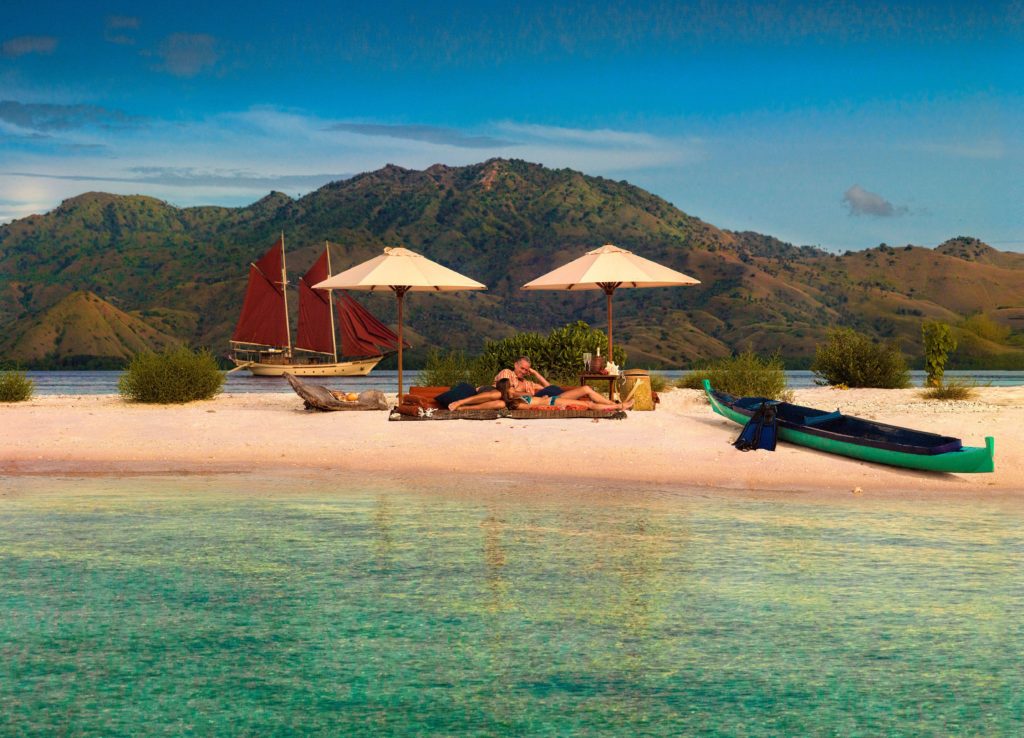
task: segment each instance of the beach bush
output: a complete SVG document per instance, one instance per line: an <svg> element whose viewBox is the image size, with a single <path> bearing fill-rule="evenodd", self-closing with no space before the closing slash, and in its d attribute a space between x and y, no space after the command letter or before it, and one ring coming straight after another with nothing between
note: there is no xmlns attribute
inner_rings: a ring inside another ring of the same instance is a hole
<svg viewBox="0 0 1024 738"><path fill-rule="evenodd" d="M977 393L977 384L968 380L958 379L953 379L947 382L928 387L920 393L922 398L933 400L949 400L960 401L974 398Z"/></svg>
<svg viewBox="0 0 1024 738"><path fill-rule="evenodd" d="M521 355L529 357L533 366L553 384L575 385L584 368L583 353L596 354L599 347L603 352L607 346L607 335L581 320L554 330L546 336L536 333L521 333L496 341L487 341L480 357L480 369L487 377L488 384L497 372L504 368L510 368ZM627 353L617 345L614 349L615 363L622 369L625 365Z"/></svg>
<svg viewBox="0 0 1024 738"><path fill-rule="evenodd" d="M35 385L33 381L27 378L24 372L16 370L2 370L0 374L0 402L17 402L29 400L34 393Z"/></svg>
<svg viewBox="0 0 1024 738"><path fill-rule="evenodd" d="M649 375L651 388L654 393L663 392L671 387L667 376L657 372L650 372Z"/></svg>
<svg viewBox="0 0 1024 738"><path fill-rule="evenodd" d="M419 376L419 384L426 386L453 386L461 382L467 382L476 386L490 384L494 374L487 375L487 369L482 370L479 358L470 358L461 350L446 351L438 349L431 349L427 355L425 365Z"/></svg>
<svg viewBox="0 0 1024 738"><path fill-rule="evenodd" d="M703 389L703 380L708 379L714 389L737 396L751 396L787 400L791 397L786 388L786 380L783 362L777 353L764 358L749 350L735 355L715 360L705 366L694 370L677 381L677 386L690 389Z"/></svg>
<svg viewBox="0 0 1024 738"><path fill-rule="evenodd" d="M957 342L949 325L936 321L925 321L922 325L922 336L924 345L926 377L926 387L938 387L942 385L945 366L949 353L957 348Z"/></svg>
<svg viewBox="0 0 1024 738"><path fill-rule="evenodd" d="M981 338L998 343L1002 343L1006 341L1010 335L1011 331L1009 327L996 322L990 317L983 313L976 313L966 318L962 324L963 328Z"/></svg>
<svg viewBox="0 0 1024 738"><path fill-rule="evenodd" d="M820 385L845 385L852 388L904 388L909 386L910 377L906 362L896 343L891 341L878 343L868 336L847 327L829 330L827 343L816 348L816 355L810 369L816 374L815 382Z"/></svg>
<svg viewBox="0 0 1024 738"><path fill-rule="evenodd" d="M218 368L216 360L208 350L193 351L184 345L159 352L145 351L134 356L118 383L119 392L126 400L135 402L165 404L176 404L211 398L221 391L226 376Z"/></svg>

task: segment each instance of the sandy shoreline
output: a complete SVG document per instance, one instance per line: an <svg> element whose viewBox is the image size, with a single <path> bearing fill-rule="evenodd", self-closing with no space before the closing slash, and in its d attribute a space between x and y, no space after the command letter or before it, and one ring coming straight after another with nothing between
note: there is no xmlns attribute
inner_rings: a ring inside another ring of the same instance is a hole
<svg viewBox="0 0 1024 738"><path fill-rule="evenodd" d="M388 422L386 412L306 413L296 394L226 394L209 401L169 407L127 404L114 395L40 396L26 403L0 404L0 422L4 438L0 456L0 474L89 474L341 471L409 481L451 475L453 480L486 476L674 487L823 494L905 495L911 493L1024 497L1024 387L982 388L976 400L955 403L922 401L917 390L837 390L822 388L796 390L796 403L825 408L840 407L849 414L960 436L966 445L983 445L986 434L996 437L996 473L967 475L925 473L874 465L782 444L776 452L739 453L730 446L740 427L713 414L697 391L677 390L666 393L657 412L631 412L627 421L587 420Z"/></svg>

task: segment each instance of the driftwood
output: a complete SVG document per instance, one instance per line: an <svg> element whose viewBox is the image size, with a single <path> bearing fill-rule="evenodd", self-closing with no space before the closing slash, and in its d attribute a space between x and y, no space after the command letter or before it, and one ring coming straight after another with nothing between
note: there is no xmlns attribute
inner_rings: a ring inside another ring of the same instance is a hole
<svg viewBox="0 0 1024 738"><path fill-rule="evenodd" d="M340 411L355 410L359 411L376 410L386 410L388 406L383 394L378 390L369 390L359 393L357 402L350 402L339 400L330 390L323 386L302 382L291 373L283 373L285 378L293 389L304 401L306 410L329 411Z"/></svg>

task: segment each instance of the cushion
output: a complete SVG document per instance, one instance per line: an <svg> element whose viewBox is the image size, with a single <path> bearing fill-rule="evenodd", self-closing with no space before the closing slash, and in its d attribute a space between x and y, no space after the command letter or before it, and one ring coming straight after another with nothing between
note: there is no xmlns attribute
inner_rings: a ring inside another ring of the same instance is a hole
<svg viewBox="0 0 1024 738"><path fill-rule="evenodd" d="M477 393L476 387L468 383L463 382L456 385L446 392L442 392L433 398L440 406L446 408L453 402L471 397Z"/></svg>
<svg viewBox="0 0 1024 738"><path fill-rule="evenodd" d="M437 395L450 390L451 388L447 386L414 386L409 388L409 394L434 399Z"/></svg>
<svg viewBox="0 0 1024 738"><path fill-rule="evenodd" d="M411 405L426 408L432 408L436 409L442 406L431 397L422 396L413 394L405 394L402 399L401 404L406 405Z"/></svg>

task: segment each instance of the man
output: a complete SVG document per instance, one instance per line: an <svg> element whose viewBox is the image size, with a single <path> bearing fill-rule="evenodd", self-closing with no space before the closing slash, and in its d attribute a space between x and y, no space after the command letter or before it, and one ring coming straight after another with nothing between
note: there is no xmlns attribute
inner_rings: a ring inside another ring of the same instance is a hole
<svg viewBox="0 0 1024 738"><path fill-rule="evenodd" d="M615 401L605 397L595 390L587 385L565 389L549 383L537 370L533 369L529 357L521 356L515 361L512 370L504 369L497 374L494 379L495 387L500 379L509 379L511 393L526 397L549 397L556 396L565 400L578 399L584 399L600 405L617 405ZM528 375L534 377L536 382L527 379Z"/></svg>

